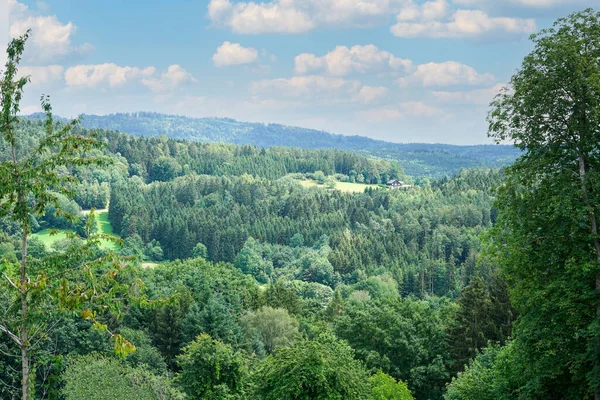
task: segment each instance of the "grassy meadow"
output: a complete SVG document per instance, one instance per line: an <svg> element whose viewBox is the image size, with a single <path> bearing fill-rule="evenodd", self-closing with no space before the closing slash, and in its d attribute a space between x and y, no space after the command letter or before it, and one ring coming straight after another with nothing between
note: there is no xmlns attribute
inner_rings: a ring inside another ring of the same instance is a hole
<svg viewBox="0 0 600 400"><path fill-rule="evenodd" d="M336 187L335 185L335 190L339 190L344 192L355 193L362 193L365 189L370 187L374 189L380 188L378 184L366 184L346 182L337 182ZM304 187L318 187L325 188L325 185L319 183L313 180L299 180L300 184Z"/></svg>
<svg viewBox="0 0 600 400"><path fill-rule="evenodd" d="M50 250L55 242L68 238L65 232L73 232L70 230L60 230L54 234L51 234L52 229L45 229L32 235L42 241ZM96 233L116 236L113 231L112 226L108 218L108 210L98 210L95 214L97 229ZM103 238L100 242L100 247L110 250L115 251L119 249L119 245ZM84 211L83 214L88 214L90 211Z"/></svg>

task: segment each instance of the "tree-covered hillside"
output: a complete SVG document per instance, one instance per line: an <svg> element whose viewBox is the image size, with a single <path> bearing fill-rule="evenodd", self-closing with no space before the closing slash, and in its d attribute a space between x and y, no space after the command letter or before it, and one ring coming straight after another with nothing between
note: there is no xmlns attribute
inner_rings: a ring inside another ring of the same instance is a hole
<svg viewBox="0 0 600 400"><path fill-rule="evenodd" d="M337 135L322 131L274 124L240 122L232 119L212 118L194 118L145 112L128 114L115 114L103 116L93 115L83 115L83 126L123 132L143 136L155 136L166 135L172 138L203 142L224 142L238 144L249 144L261 147L283 146L304 148L349 150L355 152L393 160L401 164L408 175L414 177L435 177L450 176L458 172L461 168L484 167L495 168L508 165L516 159L521 151L511 146L482 145L468 146L459 146L443 144L424 144L420 143L404 144L394 143L371 139L366 137Z"/></svg>
<svg viewBox="0 0 600 400"><path fill-rule="evenodd" d="M454 177L418 183L408 190L391 190L379 184L392 177L406 179L398 163L341 151L191 142L160 137L147 138L110 131L97 131L95 137L104 147L91 153L107 162L103 165L65 165L58 170L75 200L64 194L42 212L28 217L33 235L26 239L32 264L58 262L83 246L90 246L86 257L105 261L111 254L87 229L87 214L76 220L62 218L64 211L74 215L89 207L108 208L111 230L124 241L116 250L129 267L119 270L116 282L129 288L137 282L145 287L141 305L133 296L116 311L92 305L82 321L79 314L48 306L48 318L59 322L59 327L44 324L42 344L30 349L37 397L50 392L60 399L77 399L93 393L115 394L120 399L135 396L176 399L185 393L191 399L277 399L294 385L301 387L325 375L321 390L335 398L374 399L379 391L420 399L441 399L445 384L488 339L503 343L508 336L511 311L503 283L496 278L494 264L480 262L480 234L493 225L497 212L493 206L493 189L504 179L501 171L484 168L462 171ZM62 131L64 123L45 124L39 120L23 120L13 126L19 139L18 158L33 154L49 126ZM19 229L8 215L0 220L0 256L10 265L18 263L22 248ZM19 379L18 366L10 355L18 349L9 341L0 339L0 379L10 384L0 389L0 395L12 399ZM466 314L476 311L484 326L473 332L474 345L462 342L463 328L471 320L453 300L475 284L464 301ZM136 345L136 351L124 359L115 358L109 344L115 334ZM49 228L60 229L63 235L51 244L40 242L38 233ZM341 180L346 185L374 184L358 194L335 189ZM79 140L92 137L87 129L73 126L70 131ZM12 151L1 151L0 161L10 166ZM0 298L0 307L9 313L11 296ZM99 386L80 383L102 375ZM283 381L279 376L289 369L296 371ZM68 278L61 285L84 285ZM308 188L300 184L307 179L316 183ZM2 149L10 149L10 142L2 142ZM95 323L100 332L88 329Z"/></svg>
<svg viewBox="0 0 600 400"><path fill-rule="evenodd" d="M590 9L556 21L555 26L531 37L535 48L490 107L488 135L498 142L512 141L524 153L506 168L469 168L441 178L411 179L397 161L346 150L199 142L160 135L141 136L117 131L81 127L79 121L54 121L48 96L41 97L44 118L20 119L19 105L28 77L19 78L17 67L30 32L10 41L7 66L0 79L0 399L120 400L600 400L600 13ZM394 188L384 184L392 177L406 182Z"/></svg>

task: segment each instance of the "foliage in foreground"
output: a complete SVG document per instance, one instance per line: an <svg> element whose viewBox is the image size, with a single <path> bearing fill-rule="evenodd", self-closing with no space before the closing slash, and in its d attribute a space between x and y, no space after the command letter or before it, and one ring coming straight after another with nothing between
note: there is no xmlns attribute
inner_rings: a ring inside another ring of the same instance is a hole
<svg viewBox="0 0 600 400"><path fill-rule="evenodd" d="M64 400L79 400L83 399L96 400L184 400L183 394L173 387L170 381L167 377L154 374L143 367L132 367L126 364L122 360L100 356L95 354L90 354L85 356L75 357L68 362L68 366L62 376L65 385L63 390Z"/></svg>
<svg viewBox="0 0 600 400"><path fill-rule="evenodd" d="M379 370L376 374L369 378L372 388L372 400L413 400L413 396L405 383L401 381L397 381L393 378Z"/></svg>
<svg viewBox="0 0 600 400"><path fill-rule="evenodd" d="M478 358L449 388L448 398L455 398L462 393L472 393L468 398L600 399L600 236L598 230L600 208L600 13L589 9L559 20L552 28L533 36L534 50L525 59L520 70L511 79L512 90L504 92L495 101L489 117L490 135L499 141L511 140L526 153L507 169L507 182L499 189L497 206L500 211L497 224L488 236L489 252L499 263L509 286L512 301L519 314L514 327L514 340L509 348L488 351ZM490 381L500 386L486 388ZM514 355L509 363L504 362L509 355Z"/></svg>
<svg viewBox="0 0 600 400"><path fill-rule="evenodd" d="M21 153L30 138L17 130L21 98L29 77L18 78L18 66L30 31L12 40L7 49L7 62L0 83L0 126L2 147L8 149L10 156L0 160L0 218L5 218L18 228L14 236L20 239L19 261L5 258L0 267L2 274L0 286L0 332L11 341L4 346L9 358L20 361L21 383L21 399L28 400L35 395L36 356L41 356L38 345L47 339L50 330L58 325L64 313L79 313L88 320L95 320L96 312L112 310L117 316L123 303L139 294L142 285L123 272L126 266L113 254L99 255L97 251L101 235L91 234L94 218L90 218L85 230L89 240L80 246L75 233L69 235L73 240L65 253L46 255L42 251L38 260L28 253L29 238L33 231L32 222L49 210L69 221L77 218L64 207L63 199L75 196L72 188L78 181L67 169L77 167L101 167L109 162L100 151L102 144L93 133L82 135L72 133L78 119L57 127L53 120L48 96L42 96L41 105L45 115L43 134L34 143L29 153ZM121 335L108 331L107 326L97 322L96 327L109 333L114 339L116 353L126 354L134 349Z"/></svg>
<svg viewBox="0 0 600 400"><path fill-rule="evenodd" d="M208 334L202 334L191 343L183 349L183 353L177 359L181 372L178 376L178 380L185 392L194 399L208 398L218 400L243 398L244 388L244 380L247 376L247 372L244 359L239 353L234 352L231 346L214 340Z"/></svg>
<svg viewBox="0 0 600 400"><path fill-rule="evenodd" d="M295 400L305 399L328 400L361 400L370 398L370 388L367 371L362 364L353 357L354 351L346 344L339 341L331 335L323 335L312 341L301 341L289 347L285 347L280 349L266 359L256 373L255 378L256 392L259 397L268 400L276 400L284 398Z"/></svg>

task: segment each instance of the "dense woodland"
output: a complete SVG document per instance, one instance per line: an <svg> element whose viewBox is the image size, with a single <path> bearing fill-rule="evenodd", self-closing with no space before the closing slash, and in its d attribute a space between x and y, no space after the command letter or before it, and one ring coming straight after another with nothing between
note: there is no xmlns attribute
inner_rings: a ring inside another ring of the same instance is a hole
<svg viewBox="0 0 600 400"><path fill-rule="evenodd" d="M96 115L83 115L82 126L92 129L114 130L146 137L158 137L163 134L176 139L213 143L224 142L245 145L252 145L265 148L282 146L317 149L334 149L345 150L369 156L381 157L399 162L410 176L439 178L456 174L463 168L475 168L479 167L498 168L511 164L521 152L511 145L484 145L462 146L444 144L394 143L371 139L366 137L337 135L321 131L283 125L241 122L232 119L208 118L194 118L145 112L128 114ZM42 114L33 114L30 118L41 118Z"/></svg>
<svg viewBox="0 0 600 400"><path fill-rule="evenodd" d="M359 194L303 188L292 179L266 180L247 175L239 177L187 176L170 182L146 184L135 178L112 187L109 213L114 228L124 238L140 238L144 245L156 241L160 242L165 259L188 259L199 242L206 247L208 260L234 263L264 284L283 276L319 282L335 288L337 283L354 283L361 278L390 272L405 293L449 295L459 292L476 270L476 256L480 249L479 234L492 224L495 214L489 189L501 181L501 174L490 170L465 171L447 182L442 181L409 191L372 190ZM301 251L303 247L315 248L321 252ZM315 257L323 258L324 264L315 263Z"/></svg>
<svg viewBox="0 0 600 400"><path fill-rule="evenodd" d="M598 399L600 395L600 242L596 218L600 208L600 136L600 15L590 9L559 21L555 28L533 37L535 47L511 82L512 91L503 92L491 106L489 135L498 142L513 141L523 155L506 169L468 168L442 178L408 176L400 163L341 150L192 142L167 136L141 137L112 130L91 131L74 121L54 120L48 98L43 98L44 119L17 119L20 92L28 80L14 76L27 35L9 45L9 61L1 83L3 103L0 164L0 397L8 399L323 399L407 400ZM106 209L114 235L95 233L95 212L81 213L91 208ZM36 234L48 228L59 229L66 238L47 245ZM384 183L393 177L415 184L404 190L389 190ZM341 185L371 184L362 193L342 190ZM108 239L117 243L115 252L101 244ZM307 187L306 180L325 183Z"/></svg>
<svg viewBox="0 0 600 400"><path fill-rule="evenodd" d="M308 150L195 143L162 138L140 138L114 132L99 132L99 140L106 143L103 151L112 161L110 168L74 167L64 173L74 174L81 182L74 187L74 201L61 197L62 207L77 214L82 208L107 206L114 231L124 239L120 254L135 257L139 269L141 262L161 264L139 271L151 300L170 299L170 303L147 309L132 306L119 318L105 316L111 330L122 332L129 341L143 340L152 351L165 379L182 371L177 359L199 334L211 335L205 344L217 340L238 355L245 369L272 353L282 343L289 345L305 340L343 340L363 376L379 371L407 383L415 398L440 398L457 365L490 340L506 341L512 313L504 285L496 279L493 265L477 261L481 246L480 234L492 225L496 215L492 189L504 180L502 172L488 169L465 170L456 176L425 183L410 190L389 190L384 186L358 193L302 187L298 180L319 172L348 180L378 183L393 177L406 178L398 164L333 150ZM474 281L480 288L478 301L492 301L495 316L485 316L500 332L486 332L476 345L465 345L459 337L462 333L454 299ZM78 340L47 351L68 360L70 354L86 354L92 351L111 357L110 338L89 330L89 324L75 316L56 337L87 337L85 348L79 348ZM34 231L46 228L71 228L84 233L85 216L72 223L54 215L54 208L33 220ZM17 130L33 146L44 127L41 121L22 120ZM53 388L42 379L39 390L63 391L64 366L46 365L56 377ZM4 256L17 260L20 246L15 236L5 235L2 245ZM362 344L352 332L378 328L381 332ZM40 259L53 252L32 238L29 246ZM275 322L284 337L264 337ZM5 219L4 232L19 232ZM71 244L62 242L54 251L62 251ZM249 373L243 378L248 386L255 375ZM411 354L397 355L399 345ZM129 356L137 360L140 350ZM99 369L109 367L97 361Z"/></svg>

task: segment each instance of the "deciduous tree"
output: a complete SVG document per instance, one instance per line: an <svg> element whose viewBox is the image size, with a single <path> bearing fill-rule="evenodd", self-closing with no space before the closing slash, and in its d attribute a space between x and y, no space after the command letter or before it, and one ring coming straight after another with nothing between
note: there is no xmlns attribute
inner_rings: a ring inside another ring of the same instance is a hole
<svg viewBox="0 0 600 400"><path fill-rule="evenodd" d="M202 334L186 347L177 359L181 372L177 378L187 394L193 399L202 399L202 398L219 400L234 399L239 399L244 390L244 379L247 373L243 358L237 353L232 350L231 346L212 339L208 334Z"/></svg>
<svg viewBox="0 0 600 400"><path fill-rule="evenodd" d="M405 382L395 380L395 379L379 370L376 374L369 378L372 388L372 400L412 400L414 399Z"/></svg>
<svg viewBox="0 0 600 400"><path fill-rule="evenodd" d="M24 88L30 77L18 78L18 67L29 32L22 36L11 41L7 50L7 61L0 83L0 127L2 147L9 150L10 156L0 163L0 217L7 217L20 227L21 247L19 263L5 262L0 268L1 275L0 292L8 293L0 314L0 334L6 335L19 350L18 357L21 363L21 399L26 400L32 397L34 376L30 372L33 364L32 353L36 344L45 337L48 330L59 323L51 311L80 311L85 318L93 320L100 305L118 312L122 302L128 295L140 289L140 285L120 279L123 266L113 253L97 259L93 257L101 235L90 235L86 244L70 246L67 252L38 259L29 257L28 247L33 221L51 207L57 215L72 221L77 217L61 207L61 195L71 199L74 194L72 188L78 181L66 169L75 166L105 165L108 159L96 155L102 146L94 134L80 135L72 132L79 119L59 126L54 122L48 97L42 96L41 104L46 116L44 133L29 153L21 151L26 139L17 130L18 116ZM113 335L117 352L127 352L134 348L119 335ZM95 232L94 218L89 218L87 232ZM97 328L107 331L107 326L96 323Z"/></svg>
<svg viewBox="0 0 600 400"><path fill-rule="evenodd" d="M511 141L525 153L507 171L507 183L500 189L497 208L501 211L491 244L507 278L514 304L520 313L516 327L515 350L524 354L529 373L527 386L528 396L540 398L600 398L600 236L597 228L600 204L600 13L588 9L557 21L553 28L542 31L532 37L535 48L524 60L521 69L511 78L510 85L494 102L489 117L489 135L499 142Z"/></svg>
<svg viewBox="0 0 600 400"><path fill-rule="evenodd" d="M306 400L312 399L325 400L365 400L370 398L370 386L367 373L362 364L354 358L354 351L345 343L340 341L330 334L324 334L314 341L300 341L290 347L283 347L263 361L255 377L257 389L256 394L259 398L269 400L289 399Z"/></svg>

